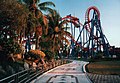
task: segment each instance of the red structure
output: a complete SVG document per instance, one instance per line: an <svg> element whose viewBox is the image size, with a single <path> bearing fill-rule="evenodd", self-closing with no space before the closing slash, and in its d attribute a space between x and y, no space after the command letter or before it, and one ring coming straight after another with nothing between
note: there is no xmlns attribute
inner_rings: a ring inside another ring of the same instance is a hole
<svg viewBox="0 0 120 83"><path fill-rule="evenodd" d="M85 14L85 22L84 24L80 23L78 18L73 16L69 15L63 18L62 19L62 20L66 20L66 21L71 23L71 34L75 37L75 28L79 28L79 35L76 41L78 44L78 39L81 45L79 46L81 47L80 50L82 50L84 56L84 53L88 53L86 55L88 56L89 55L93 57L97 56L96 55L96 53L101 52L103 52L105 56L109 56L109 48L110 46L108 41L102 30L102 28L100 20L100 13L98 9L99 8L94 7L96 6L92 6L88 8ZM72 42L70 43L73 45L71 45L74 50L74 46L77 44ZM74 28L72 25L72 24L74 24ZM73 40L72 38L71 40Z"/></svg>

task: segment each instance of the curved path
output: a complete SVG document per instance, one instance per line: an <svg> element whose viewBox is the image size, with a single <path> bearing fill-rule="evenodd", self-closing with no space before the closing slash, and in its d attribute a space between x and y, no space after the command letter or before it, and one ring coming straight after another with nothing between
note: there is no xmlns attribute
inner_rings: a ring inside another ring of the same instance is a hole
<svg viewBox="0 0 120 83"><path fill-rule="evenodd" d="M87 62L81 61L74 61L71 63L60 66L57 67L45 73L30 83L91 83L91 81L89 80L84 72L84 65L88 63Z"/></svg>

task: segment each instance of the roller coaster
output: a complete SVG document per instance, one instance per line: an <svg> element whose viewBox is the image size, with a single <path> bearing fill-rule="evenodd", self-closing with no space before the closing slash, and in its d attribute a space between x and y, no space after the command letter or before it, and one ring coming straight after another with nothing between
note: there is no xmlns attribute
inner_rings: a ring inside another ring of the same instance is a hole
<svg viewBox="0 0 120 83"><path fill-rule="evenodd" d="M103 32L101 25L100 18L100 13L98 9L94 6L92 6L88 8L85 14L85 20L84 24L80 23L78 18L71 15L71 14L66 16L61 19L64 20L65 20L70 23L71 33L73 36L73 38L71 38L71 48L72 50L71 55L75 56L76 54L75 50L77 46L78 48L79 46L79 50L78 50L81 54L82 56L87 57L95 57L97 53L101 53L100 52L104 53L104 56L109 57L109 51L110 45L106 37ZM78 40L72 39L75 38L75 28L79 28L79 35L77 39Z"/></svg>
<svg viewBox="0 0 120 83"><path fill-rule="evenodd" d="M80 19L76 17L71 15L71 14L64 17L59 21L64 21L68 22L66 23L66 27L68 26L67 23L71 23L70 24L70 30L71 36L69 37L70 39L71 44L70 45L71 53L69 53L73 56L77 56L79 54L82 56L87 57L85 58L90 57L95 57L97 54L102 53L103 53L104 56L109 57L109 56L111 52L110 47L111 47L104 33L103 32L101 24L100 15L100 11L94 6L92 6L88 8L85 14L85 21L83 25L79 20ZM76 37L75 33L76 35L76 27L79 31L78 36L76 40L75 36Z"/></svg>

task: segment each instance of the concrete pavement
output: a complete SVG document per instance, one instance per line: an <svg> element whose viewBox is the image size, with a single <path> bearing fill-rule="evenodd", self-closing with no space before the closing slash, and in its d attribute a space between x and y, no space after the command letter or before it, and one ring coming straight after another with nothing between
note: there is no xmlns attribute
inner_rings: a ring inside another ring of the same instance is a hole
<svg viewBox="0 0 120 83"><path fill-rule="evenodd" d="M91 81L89 80L84 72L85 72L84 69L84 65L88 63L87 62L81 61L74 61L71 63L60 66L57 67L49 71L38 77L38 78L31 82L32 83L91 83Z"/></svg>

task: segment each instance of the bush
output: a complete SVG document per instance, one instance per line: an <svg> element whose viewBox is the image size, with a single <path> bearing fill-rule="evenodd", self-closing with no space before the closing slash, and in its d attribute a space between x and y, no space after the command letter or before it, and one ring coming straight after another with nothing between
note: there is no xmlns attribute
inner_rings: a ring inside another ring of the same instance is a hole
<svg viewBox="0 0 120 83"><path fill-rule="evenodd" d="M13 40L14 39L11 38L7 39L0 39L1 42L0 43L1 48L2 48L1 52L5 54L1 54L0 52L0 57L4 57L5 60L6 58L6 61L8 57L12 57L11 56L10 54L14 54L13 55L17 54L21 54L23 51L21 45ZM3 42L3 40L4 40L4 41ZM2 59L3 59L3 58L2 58Z"/></svg>
<svg viewBox="0 0 120 83"><path fill-rule="evenodd" d="M46 56L45 53L37 49L35 50L31 50L27 53L26 53L25 57L26 59L30 57L34 60L41 58L44 58Z"/></svg>
<svg viewBox="0 0 120 83"><path fill-rule="evenodd" d="M46 55L45 58L48 62L49 61L54 58L54 56L52 52L47 50L45 51L44 51Z"/></svg>
<svg viewBox="0 0 120 83"><path fill-rule="evenodd" d="M19 43L15 42L14 41L12 38L8 38L10 39L5 39L4 42L1 38L0 41L3 41L1 42L0 43L1 48L2 46L2 51L3 49L6 53L10 53L17 54L22 52L22 50L21 45Z"/></svg>

